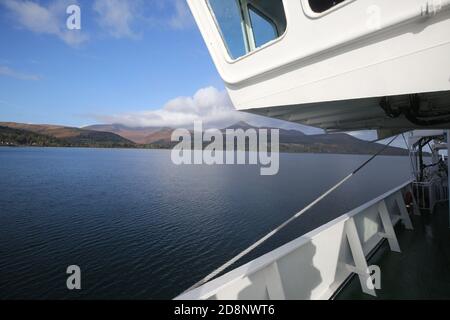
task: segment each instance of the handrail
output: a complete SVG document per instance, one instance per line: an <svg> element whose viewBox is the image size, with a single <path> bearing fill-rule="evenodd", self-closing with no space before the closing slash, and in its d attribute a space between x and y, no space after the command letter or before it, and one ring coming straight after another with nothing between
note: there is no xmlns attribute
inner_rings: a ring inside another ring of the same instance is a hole
<svg viewBox="0 0 450 320"><path fill-rule="evenodd" d="M414 179L410 179L405 183L398 187L390 191L389 191L382 195L364 204L359 207L352 210L346 214L343 215L349 217L353 216L359 212L360 212L371 207L381 201L385 199L403 189L415 181Z"/></svg>

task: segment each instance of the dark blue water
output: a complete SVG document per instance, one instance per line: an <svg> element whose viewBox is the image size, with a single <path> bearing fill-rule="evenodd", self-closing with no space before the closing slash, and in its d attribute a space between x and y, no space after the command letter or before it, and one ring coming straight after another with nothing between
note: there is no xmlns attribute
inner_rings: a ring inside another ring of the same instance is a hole
<svg viewBox="0 0 450 320"><path fill-rule="evenodd" d="M0 148L0 299L87 299L155 299L172 298L251 244L298 211L368 158L368 156L293 154L281 154L280 173L276 176L261 176L258 166L176 166L171 163L170 151L73 149ZM247 258L248 260L299 236L402 183L409 178L409 159L404 157L380 157L346 185ZM66 287L66 267L74 264L80 266L82 271L82 291L69 292Z"/></svg>

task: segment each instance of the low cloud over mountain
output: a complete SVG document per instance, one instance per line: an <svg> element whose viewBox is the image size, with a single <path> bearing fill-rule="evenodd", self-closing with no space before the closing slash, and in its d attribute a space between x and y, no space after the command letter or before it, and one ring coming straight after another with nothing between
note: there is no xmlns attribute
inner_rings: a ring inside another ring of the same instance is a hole
<svg viewBox="0 0 450 320"><path fill-rule="evenodd" d="M112 115L98 115L94 116L98 122L120 124L130 127L166 127L177 128L182 127L189 128L193 125L194 121L203 121L206 127L222 128L240 121L244 121L256 126L260 126L277 127L285 129L294 129L301 130L306 133L322 133L322 130L287 122L263 117L242 112L236 111L226 91L217 89L213 87L208 87L198 90L192 97L178 97L168 101L162 108L153 110Z"/></svg>

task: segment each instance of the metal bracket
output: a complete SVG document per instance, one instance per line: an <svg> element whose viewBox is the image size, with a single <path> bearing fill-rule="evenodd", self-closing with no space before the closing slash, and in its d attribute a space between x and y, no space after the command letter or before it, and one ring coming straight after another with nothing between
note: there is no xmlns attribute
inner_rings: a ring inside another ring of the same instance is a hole
<svg viewBox="0 0 450 320"><path fill-rule="evenodd" d="M378 210L382 223L384 229L384 233L380 233L379 235L387 239L390 247L391 251L398 252L400 253L401 251L398 241L391 218L386 205L385 201L384 200L380 202L378 206Z"/></svg>
<svg viewBox="0 0 450 320"><path fill-rule="evenodd" d="M273 262L270 266L269 265L265 271L266 286L270 300L286 300L285 294L277 262Z"/></svg>
<svg viewBox="0 0 450 320"><path fill-rule="evenodd" d="M418 204L416 200L415 195L412 188L412 185L410 184L407 189L411 194L412 195L413 207L414 214L417 216L420 216L421 214Z"/></svg>
<svg viewBox="0 0 450 320"><path fill-rule="evenodd" d="M401 190L396 194L395 198L397 205L400 211L401 217L401 218L407 230L414 230L414 228L411 220L407 210ZM416 207L415 203L413 207ZM414 195L413 198L414 200Z"/></svg>
<svg viewBox="0 0 450 320"><path fill-rule="evenodd" d="M360 239L357 230L355 223L354 218L351 218L345 222L345 233L347 237L351 252L353 256L354 266L348 266L350 271L358 274L360 280L362 291L367 294L376 297L375 289L368 288L368 282L372 280L366 259Z"/></svg>

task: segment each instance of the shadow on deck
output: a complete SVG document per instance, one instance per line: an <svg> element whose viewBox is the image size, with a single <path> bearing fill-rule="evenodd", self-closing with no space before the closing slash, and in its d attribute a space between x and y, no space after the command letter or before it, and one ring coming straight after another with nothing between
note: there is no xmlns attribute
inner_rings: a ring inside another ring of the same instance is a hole
<svg viewBox="0 0 450 320"><path fill-rule="evenodd" d="M369 261L369 265L378 265L381 269L381 290L377 290L377 298L363 294L358 277L353 277L334 299L339 300L352 299L356 300L389 299L450 299L450 243L449 210L448 203L436 204L434 214L422 213L422 216L412 216L415 231L405 230L400 224L395 228L402 253L391 252L386 240Z"/></svg>

